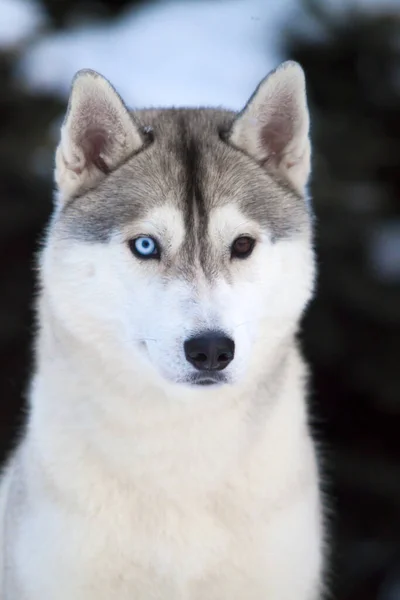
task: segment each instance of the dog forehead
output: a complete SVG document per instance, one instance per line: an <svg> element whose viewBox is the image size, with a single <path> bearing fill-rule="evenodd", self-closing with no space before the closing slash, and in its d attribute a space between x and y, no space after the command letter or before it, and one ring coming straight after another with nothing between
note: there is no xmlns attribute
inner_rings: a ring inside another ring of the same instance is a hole
<svg viewBox="0 0 400 600"><path fill-rule="evenodd" d="M96 188L68 203L61 212L60 225L64 235L86 241L107 242L114 232L123 230L136 221L145 219L151 212L167 206L176 208L181 212L187 236L193 245L194 237L203 240L207 237L208 221L214 209L225 205L234 206L248 219L256 221L264 228L272 228L274 237L281 237L288 234L304 217L304 201L286 186L268 176L261 167L249 158L225 143L220 134L228 129L234 117L233 113L208 109L169 109L158 111L139 111L138 115L144 125L153 131L154 141L145 150L134 156L109 176Z"/></svg>

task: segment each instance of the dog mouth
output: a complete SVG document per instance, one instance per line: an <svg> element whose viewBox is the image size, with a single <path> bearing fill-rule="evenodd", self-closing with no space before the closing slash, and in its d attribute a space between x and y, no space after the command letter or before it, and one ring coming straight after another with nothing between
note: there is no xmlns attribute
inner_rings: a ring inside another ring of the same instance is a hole
<svg viewBox="0 0 400 600"><path fill-rule="evenodd" d="M191 375L187 381L190 385L199 386L209 386L220 385L227 382L226 376L220 373L216 372L212 374L197 374Z"/></svg>

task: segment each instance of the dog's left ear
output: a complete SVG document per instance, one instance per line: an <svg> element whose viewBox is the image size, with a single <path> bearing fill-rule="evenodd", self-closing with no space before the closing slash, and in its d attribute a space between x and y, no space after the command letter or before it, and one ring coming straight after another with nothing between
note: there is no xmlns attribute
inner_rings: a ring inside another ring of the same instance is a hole
<svg viewBox="0 0 400 600"><path fill-rule="evenodd" d="M298 63L291 61L287 61L266 77L261 83L243 110L234 121L229 137L230 143L251 156L268 169L277 172L289 181L298 192L303 193L310 173L310 158L311 150L309 138L309 115L307 105L304 72Z"/></svg>
<svg viewBox="0 0 400 600"><path fill-rule="evenodd" d="M56 162L55 177L62 201L80 194L96 185L131 155L141 149L144 143L140 127L116 91L106 78L91 70L80 70L74 78L66 116L61 131L61 138L56 154Z"/></svg>

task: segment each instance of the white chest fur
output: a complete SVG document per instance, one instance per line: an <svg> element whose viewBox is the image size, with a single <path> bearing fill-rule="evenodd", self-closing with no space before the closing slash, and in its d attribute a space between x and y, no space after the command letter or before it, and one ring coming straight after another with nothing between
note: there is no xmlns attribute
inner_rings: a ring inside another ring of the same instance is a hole
<svg viewBox="0 0 400 600"><path fill-rule="evenodd" d="M256 398L221 399L221 406L184 406L178 411L171 407L161 415L159 404L148 399L147 409L137 410L135 424L123 423L111 417L118 405L110 406L111 399L96 397L97 412L90 406L82 410L82 400L71 394L73 384L59 388L57 403L50 402L53 378L38 378L33 389L35 407L27 437L18 456L20 478L27 494L9 531L13 544L12 558L14 586L21 585L21 597L30 600L95 600L117 599L210 600L314 600L319 594L321 563L321 518L315 457L306 422L304 402L298 376L302 368L296 356L288 371L279 395L271 405L263 401L261 389ZM11 592L4 600L17 600Z"/></svg>

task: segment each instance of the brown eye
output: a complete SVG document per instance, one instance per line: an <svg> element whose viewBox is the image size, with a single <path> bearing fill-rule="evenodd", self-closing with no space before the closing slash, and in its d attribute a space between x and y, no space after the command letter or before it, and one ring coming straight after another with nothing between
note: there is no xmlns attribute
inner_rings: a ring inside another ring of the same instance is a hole
<svg viewBox="0 0 400 600"><path fill-rule="evenodd" d="M248 257L252 252L255 245L255 240L248 236L239 236L233 243L231 249L231 258L238 258L243 259Z"/></svg>

